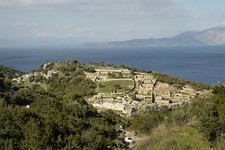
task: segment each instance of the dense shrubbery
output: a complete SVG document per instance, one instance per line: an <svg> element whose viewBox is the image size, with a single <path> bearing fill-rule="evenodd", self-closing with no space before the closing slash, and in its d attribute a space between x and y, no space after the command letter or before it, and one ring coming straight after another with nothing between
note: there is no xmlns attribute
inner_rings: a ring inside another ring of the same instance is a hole
<svg viewBox="0 0 225 150"><path fill-rule="evenodd" d="M77 63L77 61L66 61L61 63L50 63L43 68L43 66L37 71L47 73L46 69L55 69L60 71L48 79L44 79L42 76L35 76L31 79L30 84L21 82L18 86L15 82L12 86L10 80L2 77L0 81L0 149L83 149L107 149L109 145L112 147L114 140L118 135L115 129L116 124L126 121L111 111L99 113L97 111L93 106L88 104L83 98L85 96L94 95L96 85L90 80L86 79L83 70L88 71L93 71L90 67L86 67L82 64Z"/></svg>
<svg viewBox="0 0 225 150"><path fill-rule="evenodd" d="M74 74L70 76L66 76L60 77L55 76L49 79L49 81L47 81L49 85L49 90L55 92L53 93L57 93L57 95L61 95L62 96L71 93L76 93L76 94L81 96L92 95L95 93L96 84L89 80L85 79L83 74L80 73Z"/></svg>
<svg viewBox="0 0 225 150"><path fill-rule="evenodd" d="M29 82L33 82L41 84L46 89L51 92L56 94L62 98L65 95L73 93L74 94L81 96L89 96L95 94L95 92L96 84L90 80L86 79L85 76L84 71L90 72L94 72L94 68L91 66L86 65L81 63L79 63L75 60L68 60L70 61L65 61L58 63L49 63L40 67L40 69L36 70L39 73L34 76L29 77ZM54 73L47 79L45 78L43 74L47 75L48 71L53 71Z"/></svg>
<svg viewBox="0 0 225 150"><path fill-rule="evenodd" d="M9 79L0 77L0 88L2 88L3 89L8 87L11 86L11 80Z"/></svg>
<svg viewBox="0 0 225 150"><path fill-rule="evenodd" d="M225 88L224 84L220 83L218 83L213 86L213 90L212 93L218 95L225 95Z"/></svg>
<svg viewBox="0 0 225 150"><path fill-rule="evenodd" d="M111 112L110 111L110 115L104 114L99 114L92 106L87 104L82 98L74 99L69 103L66 103L56 98L46 98L39 100L32 103L30 109L24 108L0 108L0 142L1 148L6 149L94 149L107 149L107 146L111 146L113 142L117 135L115 130L114 125L120 121L120 117Z"/></svg>
<svg viewBox="0 0 225 150"><path fill-rule="evenodd" d="M163 121L164 117L163 113L159 111L150 111L143 114L139 114L133 115L131 119L130 120L131 125L130 128L138 133L146 133L144 134L148 133L155 127L160 123Z"/></svg>

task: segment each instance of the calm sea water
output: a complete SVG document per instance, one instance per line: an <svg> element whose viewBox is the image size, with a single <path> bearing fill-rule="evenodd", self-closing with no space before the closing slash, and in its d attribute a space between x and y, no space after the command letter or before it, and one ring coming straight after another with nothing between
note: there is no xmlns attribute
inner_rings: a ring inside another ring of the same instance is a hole
<svg viewBox="0 0 225 150"><path fill-rule="evenodd" d="M225 83L225 46L208 46L206 47L172 47L150 48L82 48L0 48L0 65L8 66L20 70L27 72L37 68L42 64L48 61L58 61L71 59L75 59L82 62L100 61L104 61L106 63L114 63L119 65L124 64L132 67L136 67L142 69L156 71L170 75L196 81L204 82L211 85L219 81Z"/></svg>

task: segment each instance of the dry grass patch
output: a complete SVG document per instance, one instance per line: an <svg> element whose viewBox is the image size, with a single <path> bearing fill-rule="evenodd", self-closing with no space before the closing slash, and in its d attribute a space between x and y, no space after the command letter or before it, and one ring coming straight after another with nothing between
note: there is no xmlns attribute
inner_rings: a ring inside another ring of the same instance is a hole
<svg viewBox="0 0 225 150"><path fill-rule="evenodd" d="M153 130L151 134L148 135L148 137L139 142L135 148L135 150L184 150L211 150L209 146L209 144L206 139L203 138L202 134L198 132L198 130L192 127L182 126L183 127L179 126L170 127L164 124L161 124Z"/></svg>

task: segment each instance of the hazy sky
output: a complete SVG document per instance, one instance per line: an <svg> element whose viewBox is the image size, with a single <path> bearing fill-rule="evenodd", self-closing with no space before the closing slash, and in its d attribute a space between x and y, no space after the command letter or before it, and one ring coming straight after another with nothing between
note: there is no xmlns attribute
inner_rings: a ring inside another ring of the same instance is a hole
<svg viewBox="0 0 225 150"><path fill-rule="evenodd" d="M167 36L170 37L182 32L189 30L193 30L196 31L225 24L225 0L0 0L0 46L16 45L36 45L61 44L68 45L77 44L85 42L99 42L123 40L138 38L163 37Z"/></svg>

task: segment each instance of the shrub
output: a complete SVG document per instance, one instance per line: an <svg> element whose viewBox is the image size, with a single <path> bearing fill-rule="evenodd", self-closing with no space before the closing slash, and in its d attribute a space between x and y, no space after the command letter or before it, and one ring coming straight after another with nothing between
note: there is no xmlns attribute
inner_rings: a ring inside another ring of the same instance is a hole
<svg viewBox="0 0 225 150"><path fill-rule="evenodd" d="M212 89L213 89L212 93L215 94L220 95L224 95L225 93L225 85L221 83L218 83L214 85Z"/></svg>
<svg viewBox="0 0 225 150"><path fill-rule="evenodd" d="M156 111L149 111L149 112L143 115L144 114L137 114L133 116L132 117L130 121L131 123L131 129L132 129L139 133L148 133L161 122L163 121L163 116L162 112Z"/></svg>

